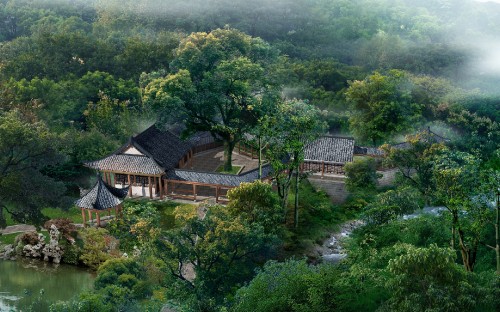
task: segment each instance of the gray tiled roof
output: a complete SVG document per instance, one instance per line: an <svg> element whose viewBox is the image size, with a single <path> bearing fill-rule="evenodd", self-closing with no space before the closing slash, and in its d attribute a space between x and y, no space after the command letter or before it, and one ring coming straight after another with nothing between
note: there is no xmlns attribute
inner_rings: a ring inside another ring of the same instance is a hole
<svg viewBox="0 0 500 312"><path fill-rule="evenodd" d="M104 182L99 175L98 180L93 188L79 199L75 203L78 207L87 209L104 210L115 207L120 204L127 195L128 191L128 187L120 189L112 187L108 185Z"/></svg>
<svg viewBox="0 0 500 312"><path fill-rule="evenodd" d="M347 162L351 162L353 158L354 146L354 138L327 136L322 136L307 146L305 152L305 160L314 161L322 161L327 162L338 163L342 164Z"/></svg>
<svg viewBox="0 0 500 312"><path fill-rule="evenodd" d="M128 173L156 175L164 173L164 169L159 166L154 160L146 156L136 155L119 154L117 155L111 155L105 158L98 160L90 162L84 163L84 165L90 168L103 171L111 171L123 173Z"/></svg>
<svg viewBox="0 0 500 312"><path fill-rule="evenodd" d="M214 184L228 186L239 186L243 182L252 182L258 179L258 168L239 175L224 174L220 173L205 172L201 172L189 170L175 169L167 172L167 178L171 180L189 181L207 184ZM262 177L264 178L270 175L272 170L270 165L265 165L262 169Z"/></svg>
<svg viewBox="0 0 500 312"><path fill-rule="evenodd" d="M166 170L176 167L179 162L189 151L193 146L190 142L182 140L176 135L169 131L164 131L160 130L154 125L153 125L136 136L131 140L133 145L139 148L143 152L154 159L155 162Z"/></svg>

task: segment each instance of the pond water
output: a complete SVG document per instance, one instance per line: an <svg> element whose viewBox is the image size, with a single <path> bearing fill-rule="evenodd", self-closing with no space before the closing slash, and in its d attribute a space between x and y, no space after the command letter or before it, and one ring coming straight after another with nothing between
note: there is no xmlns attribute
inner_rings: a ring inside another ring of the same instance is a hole
<svg viewBox="0 0 500 312"><path fill-rule="evenodd" d="M32 306L33 311L48 311L48 302L64 301L70 299L84 290L91 289L95 276L85 269L69 265L57 265L36 260L26 259L15 261L8 261L0 260L0 311L26 311Z"/></svg>

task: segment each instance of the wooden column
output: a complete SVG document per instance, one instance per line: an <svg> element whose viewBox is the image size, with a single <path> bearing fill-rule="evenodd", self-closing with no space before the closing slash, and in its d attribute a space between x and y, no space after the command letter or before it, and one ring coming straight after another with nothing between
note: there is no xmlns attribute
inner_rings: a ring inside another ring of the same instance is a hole
<svg viewBox="0 0 500 312"><path fill-rule="evenodd" d="M163 200L164 196L163 181L162 177L160 175L159 180L159 185L160 195L160 199Z"/></svg>
<svg viewBox="0 0 500 312"><path fill-rule="evenodd" d="M193 191L194 201L196 201L196 184L193 184Z"/></svg>
<svg viewBox="0 0 500 312"><path fill-rule="evenodd" d="M100 227L101 226L100 223L100 212L98 211L96 211L97 221L97 226Z"/></svg>
<svg viewBox="0 0 500 312"><path fill-rule="evenodd" d="M151 176L148 176L149 191L150 199L151 199L153 198L152 193L152 187L151 180Z"/></svg>
<svg viewBox="0 0 500 312"><path fill-rule="evenodd" d="M131 179L130 174L127 175L128 179L128 182L129 188L128 192L130 197L132 197L132 190Z"/></svg>
<svg viewBox="0 0 500 312"><path fill-rule="evenodd" d="M83 223L83 227L86 227L86 217L85 213L84 208L81 208Z"/></svg>
<svg viewBox="0 0 500 312"><path fill-rule="evenodd" d="M89 220L91 223L92 224L93 224L92 217L92 213L90 209L88 211Z"/></svg>
<svg viewBox="0 0 500 312"><path fill-rule="evenodd" d="M216 186L216 203L220 202L219 201L219 186Z"/></svg>
<svg viewBox="0 0 500 312"><path fill-rule="evenodd" d="M168 195L168 180L165 180L164 184L165 190L165 194Z"/></svg>
<svg viewBox="0 0 500 312"><path fill-rule="evenodd" d="M108 216L111 217L111 209L108 209L107 212L108 212Z"/></svg>
<svg viewBox="0 0 500 312"><path fill-rule="evenodd" d="M325 164L323 160L322 165L322 173L321 175L323 178L325 169Z"/></svg>

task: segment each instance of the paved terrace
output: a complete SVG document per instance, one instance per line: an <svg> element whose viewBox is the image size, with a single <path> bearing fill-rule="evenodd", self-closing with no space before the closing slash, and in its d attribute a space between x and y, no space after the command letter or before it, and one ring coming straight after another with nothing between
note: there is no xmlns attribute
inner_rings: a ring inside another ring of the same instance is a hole
<svg viewBox="0 0 500 312"><path fill-rule="evenodd" d="M224 165L224 151L223 147L219 147L214 149L208 150L194 155L192 160L192 164L188 164L182 169L186 169L205 172L215 172L218 167ZM250 157L239 154L233 151L232 158L232 162L233 166L244 166L240 174L258 168L258 160Z"/></svg>

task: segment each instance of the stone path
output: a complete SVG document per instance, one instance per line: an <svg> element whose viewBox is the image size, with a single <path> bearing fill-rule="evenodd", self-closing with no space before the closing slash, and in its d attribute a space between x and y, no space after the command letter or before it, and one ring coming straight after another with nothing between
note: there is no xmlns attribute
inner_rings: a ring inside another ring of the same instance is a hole
<svg viewBox="0 0 500 312"><path fill-rule="evenodd" d="M0 229L0 233L4 234L3 235L16 233L20 233L32 231L36 231L36 227L32 225L21 224L17 224L19 225L8 226L4 229Z"/></svg>

